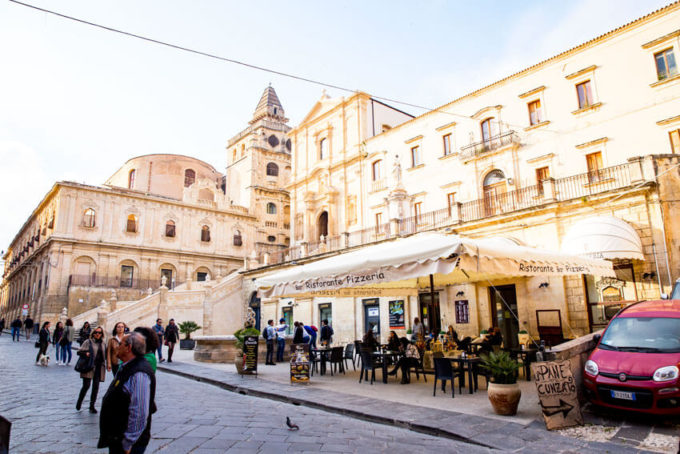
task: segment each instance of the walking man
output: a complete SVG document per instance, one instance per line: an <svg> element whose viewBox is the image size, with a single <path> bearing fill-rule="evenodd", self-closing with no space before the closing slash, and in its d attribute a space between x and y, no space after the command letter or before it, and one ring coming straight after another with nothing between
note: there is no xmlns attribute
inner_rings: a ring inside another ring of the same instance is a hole
<svg viewBox="0 0 680 454"><path fill-rule="evenodd" d="M117 357L121 360L122 364L103 399L101 412L98 449L109 447L109 454L121 454L125 453L138 454L143 454L150 440L150 435L152 414L156 411L155 400L155 375L149 363L144 357L146 347L144 335L134 332L124 336L116 350Z"/></svg>
<svg viewBox="0 0 680 454"><path fill-rule="evenodd" d="M24 321L24 325L26 337L26 340L30 340L30 335L33 329L34 325L33 319L32 319L29 314Z"/></svg>
<svg viewBox="0 0 680 454"><path fill-rule="evenodd" d="M273 324L273 320L269 319L267 325L264 330L263 335L266 341L266 365L275 365L273 360L274 348L274 344L276 337L276 331Z"/></svg>
<svg viewBox="0 0 680 454"><path fill-rule="evenodd" d="M156 324L152 328L156 333L158 337L158 346L157 351L159 363L165 361L162 355L162 350L163 342L165 331L162 325L162 319L156 319Z"/></svg>
<svg viewBox="0 0 680 454"><path fill-rule="evenodd" d="M11 324L11 332L13 341L20 341L20 331L22 326L22 322L18 316Z"/></svg>
<svg viewBox="0 0 680 454"><path fill-rule="evenodd" d="M284 318L279 319L279 325L276 326L277 346L277 357L276 362L283 362L285 347L285 337L288 326L285 322Z"/></svg>

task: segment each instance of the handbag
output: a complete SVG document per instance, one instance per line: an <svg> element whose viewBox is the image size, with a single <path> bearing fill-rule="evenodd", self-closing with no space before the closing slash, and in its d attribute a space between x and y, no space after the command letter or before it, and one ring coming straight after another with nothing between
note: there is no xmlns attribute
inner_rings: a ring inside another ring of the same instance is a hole
<svg viewBox="0 0 680 454"><path fill-rule="evenodd" d="M75 371L82 373L88 373L94 369L94 354L92 345L90 342L89 349L89 356L83 355L79 355L79 358L75 366Z"/></svg>
<svg viewBox="0 0 680 454"><path fill-rule="evenodd" d="M40 348L40 343L41 342L37 341L35 343L35 348Z"/></svg>

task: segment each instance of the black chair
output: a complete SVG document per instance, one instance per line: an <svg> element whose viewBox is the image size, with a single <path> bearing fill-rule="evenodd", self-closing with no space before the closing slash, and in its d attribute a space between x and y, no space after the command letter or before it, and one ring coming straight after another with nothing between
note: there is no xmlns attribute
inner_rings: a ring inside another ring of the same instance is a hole
<svg viewBox="0 0 680 454"><path fill-rule="evenodd" d="M310 349L310 375L313 376L315 371L319 372L318 371L317 366L318 365L322 362L321 354L323 354L318 351L313 349Z"/></svg>
<svg viewBox="0 0 680 454"><path fill-rule="evenodd" d="M355 340L354 343L354 348L355 360L360 359L360 353L362 346L362 341L360 340Z"/></svg>
<svg viewBox="0 0 680 454"><path fill-rule="evenodd" d="M346 362L348 359L352 361L353 366L354 370L356 370L355 359L355 345L350 343L345 346L344 354L343 358L345 362L344 366L347 367Z"/></svg>
<svg viewBox="0 0 680 454"><path fill-rule="evenodd" d="M368 380L368 372L371 371L371 379L370 384L372 385L375 380L375 370L378 368L382 369L382 362L377 361L370 350L362 349L360 352L361 361L360 380L361 384L365 373L366 377L366 380Z"/></svg>
<svg viewBox="0 0 680 454"><path fill-rule="evenodd" d="M339 346L340 347L332 347L330 354L330 358L331 376L334 372L334 368L338 367L337 370L345 374L344 360L345 358L343 352L343 347Z"/></svg>
<svg viewBox="0 0 680 454"><path fill-rule="evenodd" d="M442 391L444 391L445 393L446 381L451 381L452 398L454 398L455 388L454 378L459 377L459 394L462 394L462 385L463 381L462 377L464 373L461 369L454 369L449 359L443 358L434 358L434 369L435 367L433 395L434 397L436 394L437 382L439 379L442 383Z"/></svg>

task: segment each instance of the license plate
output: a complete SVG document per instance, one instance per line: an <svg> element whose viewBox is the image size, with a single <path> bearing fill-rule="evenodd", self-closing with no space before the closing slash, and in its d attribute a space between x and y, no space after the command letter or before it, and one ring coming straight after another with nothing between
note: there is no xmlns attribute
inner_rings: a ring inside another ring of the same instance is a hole
<svg viewBox="0 0 680 454"><path fill-rule="evenodd" d="M635 393L631 392L620 391L614 390L610 390L611 394L611 397L617 399L621 399L633 401L635 400Z"/></svg>

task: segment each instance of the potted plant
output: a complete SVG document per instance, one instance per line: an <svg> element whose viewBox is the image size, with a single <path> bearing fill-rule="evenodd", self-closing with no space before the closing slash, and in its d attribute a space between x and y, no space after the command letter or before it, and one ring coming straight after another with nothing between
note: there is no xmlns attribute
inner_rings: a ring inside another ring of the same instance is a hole
<svg viewBox="0 0 680 454"><path fill-rule="evenodd" d="M490 380L488 384L488 397L496 414L503 415L516 415L517 409L521 395L521 391L517 382L517 374L519 367L518 362L510 357L507 352L502 351L498 353L491 352L489 355L483 355L482 360L481 367L487 370L490 376Z"/></svg>
<svg viewBox="0 0 680 454"><path fill-rule="evenodd" d="M195 347L195 340L190 338L190 334L202 328L196 323L192 321L186 321L179 324L179 329L180 333L185 334L185 338L180 340L180 349L187 350L193 350Z"/></svg>
<svg viewBox="0 0 680 454"><path fill-rule="evenodd" d="M520 330L518 334L518 339L520 346L529 344L530 340L530 336L526 330Z"/></svg>
<svg viewBox="0 0 680 454"><path fill-rule="evenodd" d="M234 362L236 366L238 374L243 374L244 348L244 342L246 336L254 336L259 337L260 331L253 327L248 325L245 326L245 327L238 330L234 333L234 337L236 338L235 345L237 351L236 352Z"/></svg>

